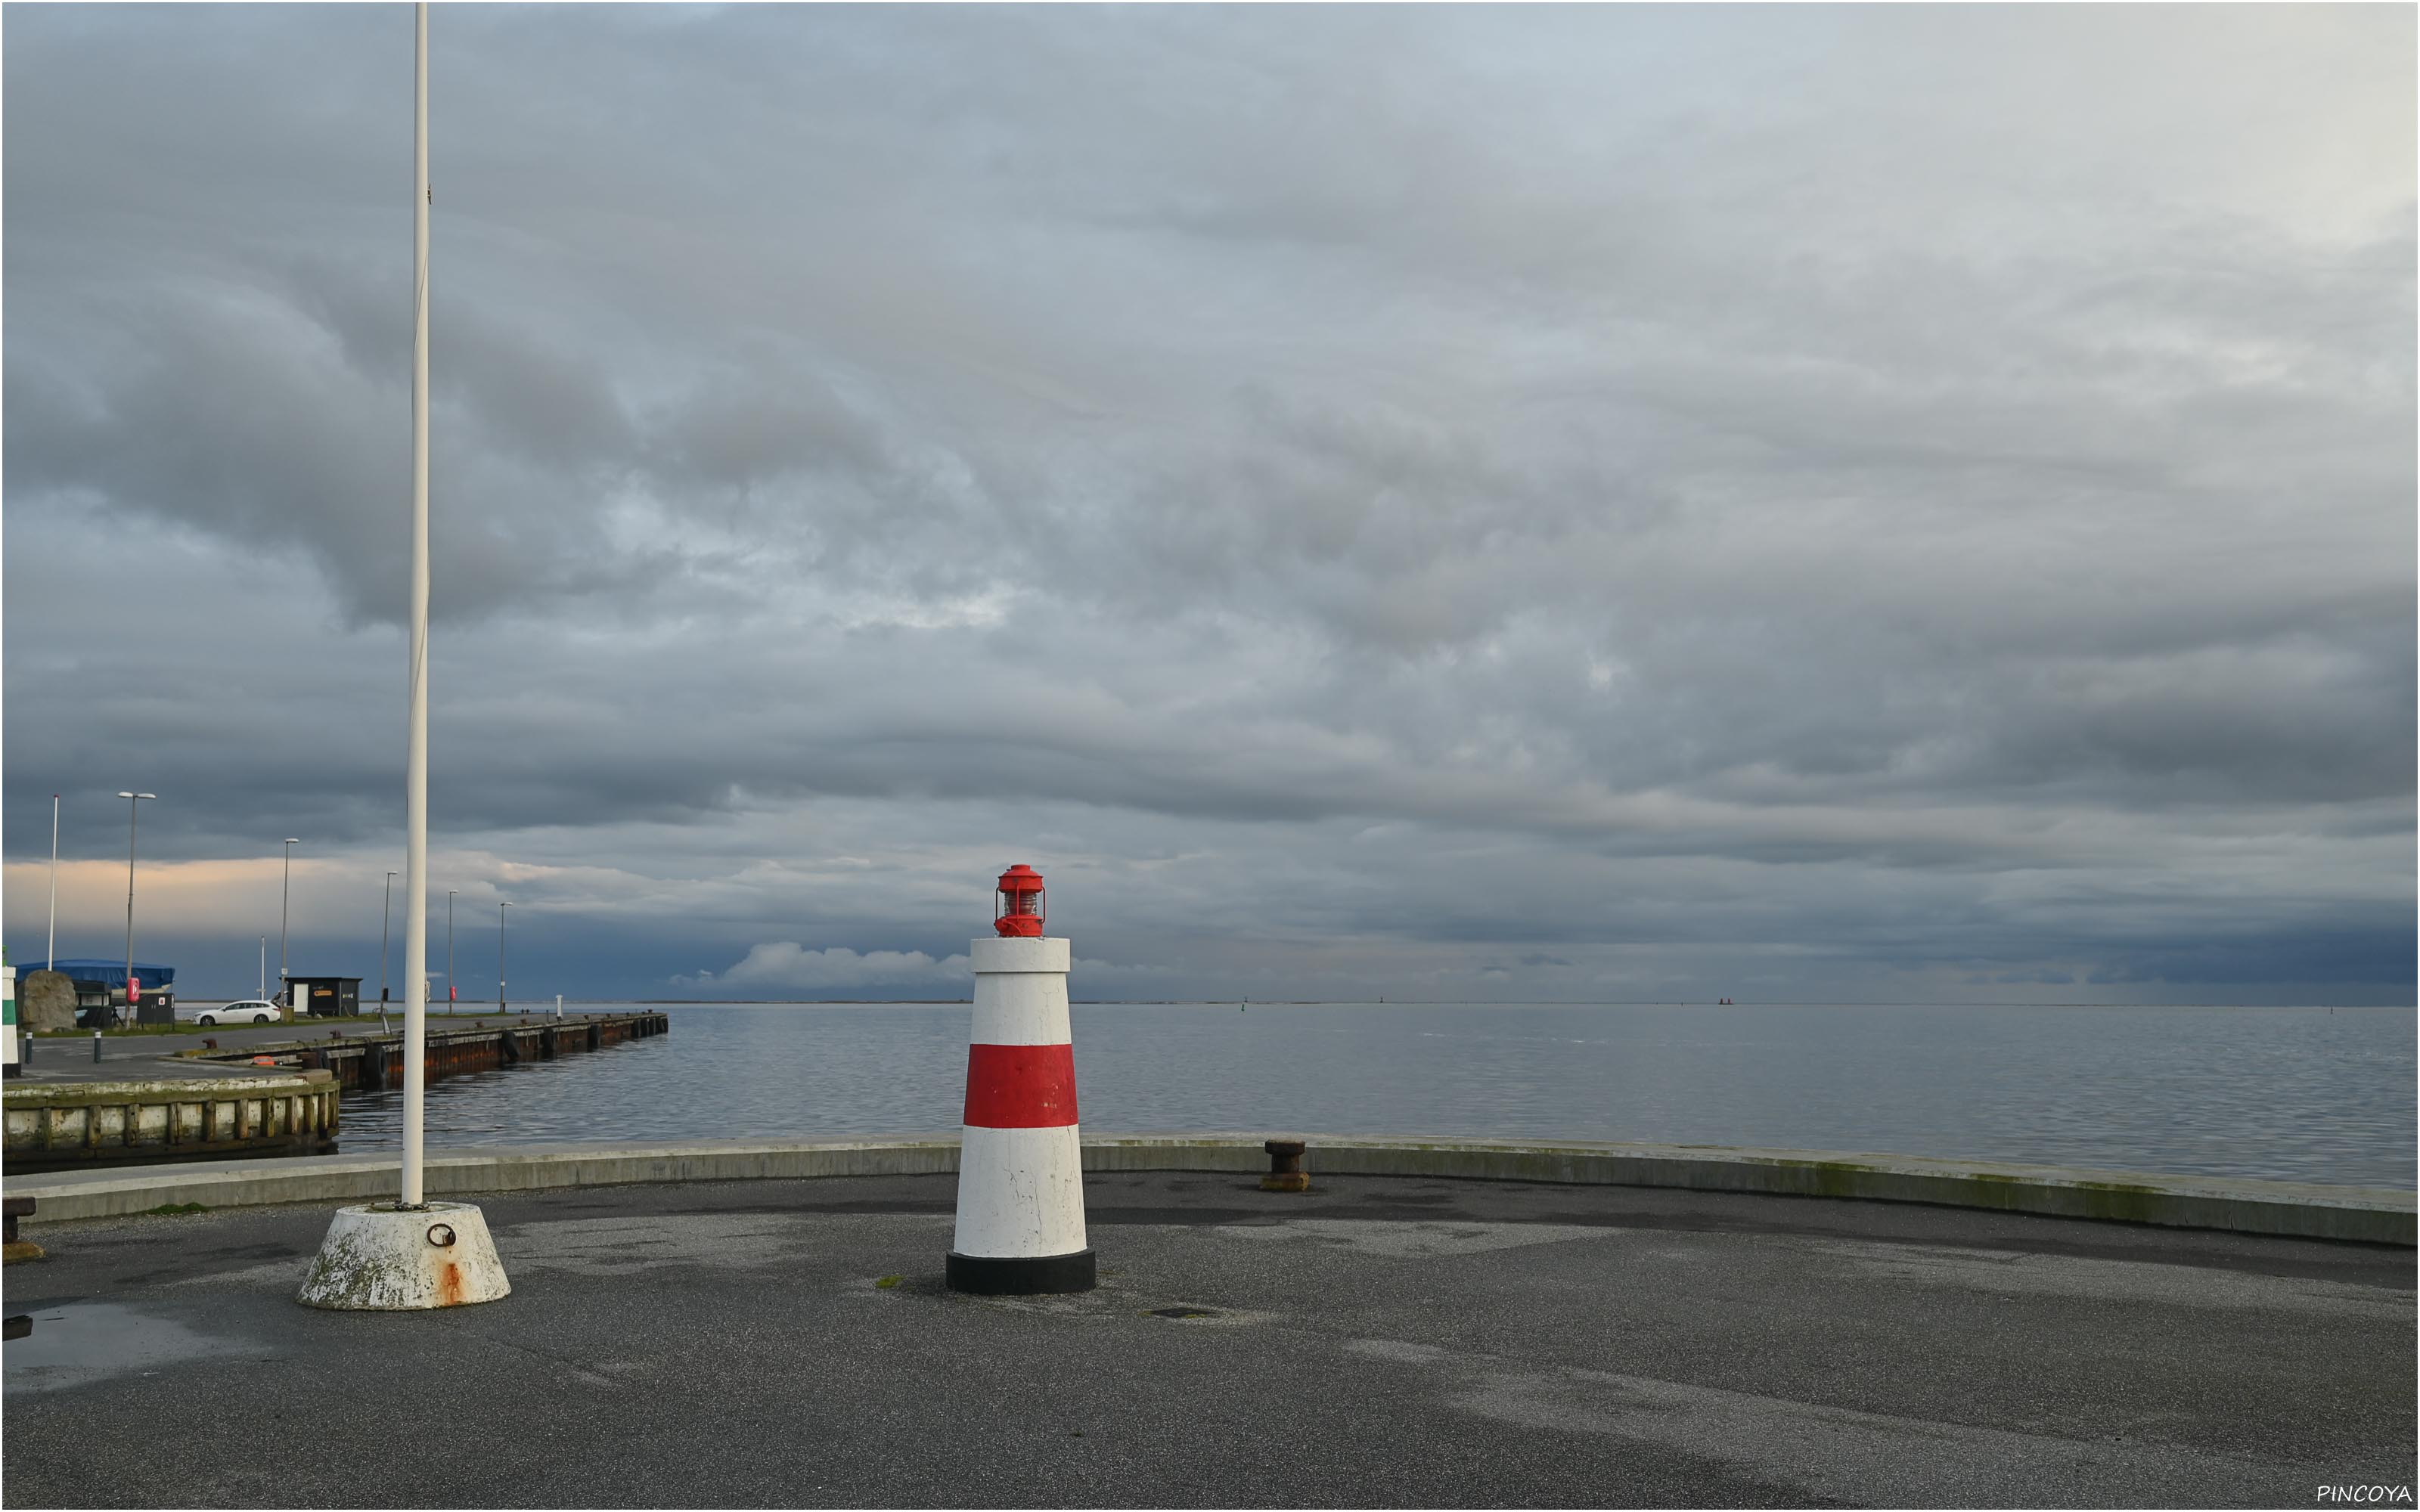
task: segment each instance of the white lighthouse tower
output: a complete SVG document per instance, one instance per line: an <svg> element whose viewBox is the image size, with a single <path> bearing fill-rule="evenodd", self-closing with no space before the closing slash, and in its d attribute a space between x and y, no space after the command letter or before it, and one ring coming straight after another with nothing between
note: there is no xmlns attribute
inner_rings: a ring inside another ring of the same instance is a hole
<svg viewBox="0 0 2420 1512"><path fill-rule="evenodd" d="M1044 935L1047 898L1041 874L1019 863L999 878L994 937L974 939L970 949L975 980L954 1243L946 1259L947 1283L953 1289L995 1295L1089 1291L1095 1284L1095 1260L1086 1237L1076 1091L1066 991L1071 942Z"/></svg>

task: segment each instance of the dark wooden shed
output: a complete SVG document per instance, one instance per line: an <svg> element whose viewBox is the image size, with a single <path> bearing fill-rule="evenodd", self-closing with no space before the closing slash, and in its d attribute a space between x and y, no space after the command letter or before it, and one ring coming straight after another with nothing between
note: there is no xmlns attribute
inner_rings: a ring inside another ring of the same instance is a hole
<svg viewBox="0 0 2420 1512"><path fill-rule="evenodd" d="M297 1014L307 1013L313 1016L351 1016L360 1012L360 984L363 978L336 976L294 976L289 978L293 1010Z"/></svg>

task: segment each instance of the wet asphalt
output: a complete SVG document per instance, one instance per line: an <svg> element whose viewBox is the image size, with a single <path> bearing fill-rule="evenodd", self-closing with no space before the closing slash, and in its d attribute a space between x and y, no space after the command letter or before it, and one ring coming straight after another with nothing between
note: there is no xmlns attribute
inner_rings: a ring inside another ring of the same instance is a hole
<svg viewBox="0 0 2420 1512"><path fill-rule="evenodd" d="M290 1301L327 1211L271 1209L27 1227L52 1257L5 1272L6 1311L31 1328L7 1344L0 1464L7 1506L1426 1505L2313 1505L2319 1486L2411 1486L2414 1473L2414 1252L1863 1203L1606 1188L1318 1176L1309 1195L1264 1195L1248 1177L1092 1176L1087 1199L1104 1285L1078 1298L975 1300L941 1288L954 1177L633 1186L484 1199L515 1293L501 1303L437 1315L327 1314Z"/></svg>

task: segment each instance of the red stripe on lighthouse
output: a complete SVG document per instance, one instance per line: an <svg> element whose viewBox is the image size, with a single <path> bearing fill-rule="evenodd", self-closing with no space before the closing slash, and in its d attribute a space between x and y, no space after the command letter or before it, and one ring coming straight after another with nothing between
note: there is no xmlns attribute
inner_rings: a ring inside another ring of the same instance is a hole
<svg viewBox="0 0 2420 1512"><path fill-rule="evenodd" d="M1073 1125L1078 1121L1071 1044L1013 1045L977 1043L970 1045L963 1121L968 1126L989 1128L1043 1128Z"/></svg>

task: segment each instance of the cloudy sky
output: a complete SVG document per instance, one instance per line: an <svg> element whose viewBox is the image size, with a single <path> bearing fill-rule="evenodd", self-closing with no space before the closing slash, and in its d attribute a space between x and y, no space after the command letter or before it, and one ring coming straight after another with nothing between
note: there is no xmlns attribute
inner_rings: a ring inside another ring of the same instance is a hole
<svg viewBox="0 0 2420 1512"><path fill-rule="evenodd" d="M2414 12L2409 8L438 8L432 20L433 375L432 965L443 970L448 887L464 996L494 993L497 901L510 899L515 995L954 997L1003 864L1042 868L1086 996L2411 1002L2414 979ZM5 14L5 928L16 961L44 953L51 794L62 793L59 953L122 949L127 787L145 788L137 956L178 964L187 992L247 992L279 929L279 840L294 835L292 964L377 978L383 872L401 867L411 220L409 8L12 7Z"/></svg>

